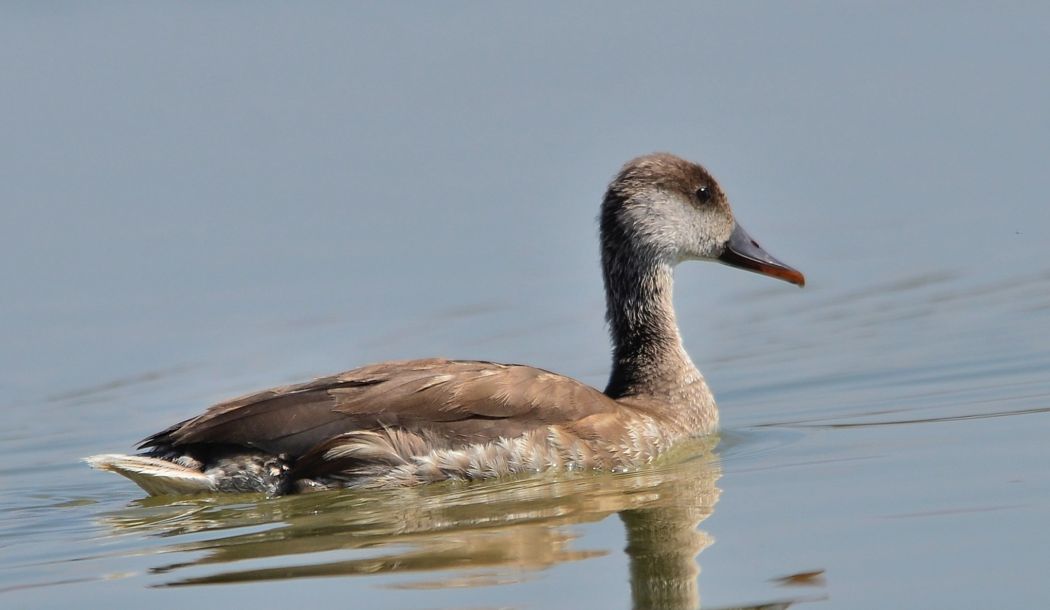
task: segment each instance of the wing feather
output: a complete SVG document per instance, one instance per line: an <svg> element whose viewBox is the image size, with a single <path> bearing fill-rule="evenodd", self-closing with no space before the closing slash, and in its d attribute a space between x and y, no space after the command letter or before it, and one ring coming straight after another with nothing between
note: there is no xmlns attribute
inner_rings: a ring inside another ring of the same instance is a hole
<svg viewBox="0 0 1050 610"><path fill-rule="evenodd" d="M308 382L255 393L214 405L198 417L181 422L144 440L141 446L158 448L197 445L234 445L256 448L295 459L329 444L342 435L385 429L403 429L451 446L513 437L540 426L574 423L594 415L615 413L620 406L598 390L570 378L528 366L476 361L456 361L432 359L376 364Z"/></svg>

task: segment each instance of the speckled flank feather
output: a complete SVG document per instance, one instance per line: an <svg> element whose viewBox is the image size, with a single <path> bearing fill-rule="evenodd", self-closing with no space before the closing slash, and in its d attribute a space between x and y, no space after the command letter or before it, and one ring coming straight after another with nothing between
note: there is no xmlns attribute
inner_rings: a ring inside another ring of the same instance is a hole
<svg viewBox="0 0 1050 610"><path fill-rule="evenodd" d="M633 422L617 422L623 433L619 438L582 439L577 432L565 426L545 426L514 437L501 437L493 441L452 448L433 448L442 444L440 440L398 429L359 431L346 434L330 443L321 458L335 462L350 459L358 465L315 480L306 480L301 490L336 487L385 487L408 486L448 479L467 480L494 478L520 473L537 473L552 470L629 470L650 462L681 438L690 435L690 431L663 426L652 417L638 416Z"/></svg>

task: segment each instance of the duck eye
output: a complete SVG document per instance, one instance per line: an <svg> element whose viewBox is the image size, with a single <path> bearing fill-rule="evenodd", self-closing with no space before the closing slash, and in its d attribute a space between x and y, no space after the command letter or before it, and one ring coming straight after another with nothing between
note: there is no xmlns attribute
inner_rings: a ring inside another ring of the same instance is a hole
<svg viewBox="0 0 1050 610"><path fill-rule="evenodd" d="M705 185L701 185L696 191L695 194L698 201L702 204L708 203L712 200L713 196L713 192L711 188Z"/></svg>

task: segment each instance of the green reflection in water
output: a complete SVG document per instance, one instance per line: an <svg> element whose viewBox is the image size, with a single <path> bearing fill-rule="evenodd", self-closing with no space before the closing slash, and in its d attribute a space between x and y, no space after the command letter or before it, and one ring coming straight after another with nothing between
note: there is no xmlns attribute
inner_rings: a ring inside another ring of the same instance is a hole
<svg viewBox="0 0 1050 610"><path fill-rule="evenodd" d="M152 573L173 576L162 587L248 582L326 576L402 574L413 578L387 586L414 589L484 586L520 582L536 572L562 563L606 555L607 549L575 549L572 544L579 536L571 526L599 521L617 512L625 525L634 608L690 609L700 607L697 555L713 541L698 525L712 513L721 491L715 485L722 473L714 439L700 439L682 446L653 466L631 473L564 473L478 483L445 483L400 490L330 492L271 499L248 496L183 499L147 498L122 511L102 517L111 529L175 538L194 537L194 542L176 541L158 552L195 555L192 560L155 566Z"/></svg>
<svg viewBox="0 0 1050 610"><path fill-rule="evenodd" d="M195 533L193 542L177 541L160 551L196 554L192 560L153 567L155 573L203 572L171 579L161 586L179 586L313 577L395 573L425 573L428 579L395 585L399 587L451 587L521 581L531 573L557 564L607 554L608 550L574 550L572 525L598 521L618 512L626 525L635 607L695 608L698 604L696 555L712 541L696 526L712 512L720 492L715 484L721 473L713 440L693 442L649 468L633 473L569 473L477 483L447 483L393 491L320 493L266 500L251 496L187 499L151 498L138 501L131 508L102 517L109 527L180 539Z"/></svg>

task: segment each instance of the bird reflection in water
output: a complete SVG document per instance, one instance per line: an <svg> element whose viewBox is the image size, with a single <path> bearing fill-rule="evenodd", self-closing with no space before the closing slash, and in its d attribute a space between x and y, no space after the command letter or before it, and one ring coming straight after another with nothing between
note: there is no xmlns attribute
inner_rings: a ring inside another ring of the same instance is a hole
<svg viewBox="0 0 1050 610"><path fill-rule="evenodd" d="M318 493L262 500L259 496L227 496L190 499L150 498L136 501L130 508L102 516L108 526L123 531L132 530L177 540L159 552L190 555L193 559L151 567L151 573L171 578L157 584L164 587L263 581L306 577L397 574L413 577L392 585L397 588L437 588L493 585L523 581L538 571L566 562L607 555L612 549L577 549L573 543L580 535L573 525L600 521L617 512L625 525L634 609L691 609L700 607L697 555L713 541L698 525L712 513L721 491L715 485L721 473L713 437L686 443L650 467L631 473L570 473L465 484L456 482L388 491L353 491ZM192 542L180 542L177 538L194 533ZM267 567L249 567L255 561ZM201 541L201 533L214 534Z"/></svg>

